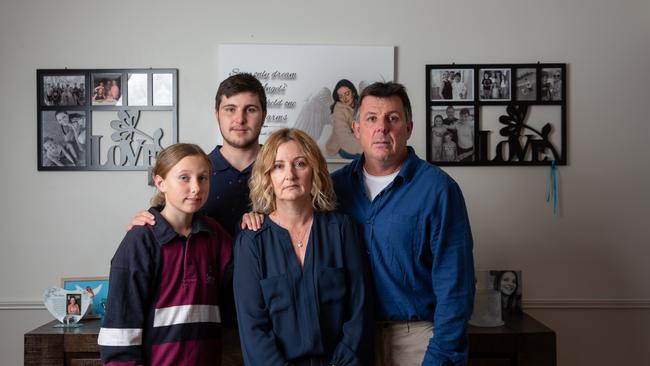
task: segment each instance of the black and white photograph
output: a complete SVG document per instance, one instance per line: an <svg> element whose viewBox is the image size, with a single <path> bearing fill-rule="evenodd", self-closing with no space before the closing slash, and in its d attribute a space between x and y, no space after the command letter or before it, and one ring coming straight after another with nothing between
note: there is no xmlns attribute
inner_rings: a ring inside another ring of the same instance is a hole
<svg viewBox="0 0 650 366"><path fill-rule="evenodd" d="M535 101L537 98L536 90L537 92L537 70L534 68L521 68L516 70L516 97L518 101Z"/></svg>
<svg viewBox="0 0 650 366"><path fill-rule="evenodd" d="M474 69L430 69L430 99L433 101L443 100L462 101L473 101L474 97L473 93L474 89Z"/></svg>
<svg viewBox="0 0 650 366"><path fill-rule="evenodd" d="M480 79L479 84L479 88L480 100L485 101L507 101L511 100L510 86L511 84L511 70L499 68L497 69L479 69L479 75Z"/></svg>
<svg viewBox="0 0 650 366"><path fill-rule="evenodd" d="M115 73L99 73L95 74L92 74L92 87L93 87L91 95L92 101L92 105L116 105L120 106L123 105L122 100L122 94L121 90L122 84L122 75Z"/></svg>
<svg viewBox="0 0 650 366"><path fill-rule="evenodd" d="M541 74L541 101L562 101L562 83L563 77L561 68L543 68Z"/></svg>
<svg viewBox="0 0 650 366"><path fill-rule="evenodd" d="M502 316L507 316L511 314L518 314L522 312L522 276L521 271L509 270L490 270L489 273L492 279L492 283L493 289L498 291L501 295L501 302Z"/></svg>
<svg viewBox="0 0 650 366"><path fill-rule="evenodd" d="M42 94L43 98L42 103L47 106L80 106L85 104L85 75L52 75L43 77L43 87Z"/></svg>
<svg viewBox="0 0 650 366"><path fill-rule="evenodd" d="M440 163L469 162L474 159L475 111L473 106L457 105L449 105L445 106L431 106L427 132L428 160L433 163Z"/></svg>
<svg viewBox="0 0 650 366"><path fill-rule="evenodd" d="M85 111L68 110L58 110L56 111L42 111L41 126L41 138L39 150L41 155L42 167L82 167L86 165L86 115Z"/></svg>

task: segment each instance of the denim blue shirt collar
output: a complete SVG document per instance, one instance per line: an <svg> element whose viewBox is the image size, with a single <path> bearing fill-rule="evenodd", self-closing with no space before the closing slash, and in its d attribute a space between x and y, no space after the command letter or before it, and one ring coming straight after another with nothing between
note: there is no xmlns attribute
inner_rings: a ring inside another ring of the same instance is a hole
<svg viewBox="0 0 650 366"><path fill-rule="evenodd" d="M434 321L437 326L428 347L422 365L461 364L467 357L468 348L465 339L466 323L472 314L474 277L471 230L462 193L457 183L439 168L417 157L413 149L408 147L408 153L396 178L374 200L369 200L364 187L363 156L332 174L339 205L339 210L352 216L356 221L358 229L362 234L371 266L376 290L378 319L403 321L416 320Z"/></svg>
<svg viewBox="0 0 650 366"><path fill-rule="evenodd" d="M418 162L418 158L413 148L407 145L407 157L405 161L401 164L400 170L394 181L394 182L399 182L408 181L412 179L415 173ZM363 154L361 158L354 160L351 164L357 178L363 181L364 177L364 172L365 154Z"/></svg>

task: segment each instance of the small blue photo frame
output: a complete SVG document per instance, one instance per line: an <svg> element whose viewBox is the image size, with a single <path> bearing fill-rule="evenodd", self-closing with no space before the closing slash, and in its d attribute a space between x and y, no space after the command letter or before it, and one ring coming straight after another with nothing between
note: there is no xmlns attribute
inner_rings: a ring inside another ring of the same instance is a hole
<svg viewBox="0 0 650 366"><path fill-rule="evenodd" d="M109 277L76 277L72 278L61 278L61 288L68 290L81 292L86 291L90 294L90 305L88 310L84 317L88 319L93 318L103 318L106 310L106 302L109 286Z"/></svg>

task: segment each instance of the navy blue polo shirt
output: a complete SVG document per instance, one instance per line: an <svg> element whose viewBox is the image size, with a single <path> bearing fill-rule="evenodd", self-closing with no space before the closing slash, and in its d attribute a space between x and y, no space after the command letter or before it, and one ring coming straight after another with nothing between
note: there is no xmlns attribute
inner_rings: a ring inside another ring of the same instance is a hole
<svg viewBox="0 0 650 366"><path fill-rule="evenodd" d="M148 211L155 216L156 224L152 226L134 226L125 236L111 261L110 284L107 302L108 310L97 341L104 364L130 366L141 365L212 366L220 356L221 343L220 292L227 266L232 257L232 240L213 219L194 214L190 236L185 237L177 233L159 211L153 208Z"/></svg>
<svg viewBox="0 0 650 366"><path fill-rule="evenodd" d="M230 165L220 152L221 146L217 146L209 155L211 161L214 169L210 184L210 193L207 201L199 212L214 219L234 238L239 229L239 225L242 215L246 212L250 211L250 205L248 181L250 177L252 169L252 164L242 171L240 171Z"/></svg>

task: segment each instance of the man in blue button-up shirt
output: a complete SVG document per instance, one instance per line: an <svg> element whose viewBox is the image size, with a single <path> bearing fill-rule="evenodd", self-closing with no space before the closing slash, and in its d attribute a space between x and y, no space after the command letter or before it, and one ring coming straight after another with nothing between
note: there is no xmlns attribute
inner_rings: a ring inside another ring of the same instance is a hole
<svg viewBox="0 0 650 366"><path fill-rule="evenodd" d="M364 156L332 174L340 209L355 219L364 238L377 293L379 318L377 344L378 365L457 365L467 363L466 323L472 312L474 289L474 275L471 231L463 197L458 184L439 168L421 160L407 144L413 128L411 105L404 88L400 83L374 83L363 91L353 129L363 148Z"/></svg>

